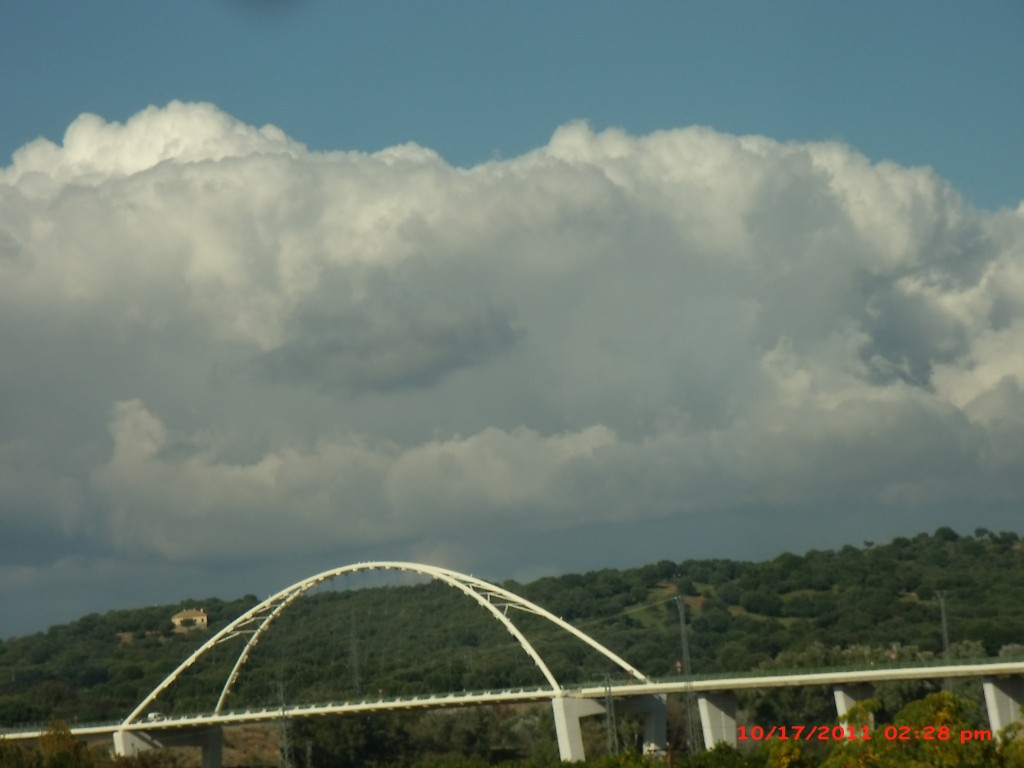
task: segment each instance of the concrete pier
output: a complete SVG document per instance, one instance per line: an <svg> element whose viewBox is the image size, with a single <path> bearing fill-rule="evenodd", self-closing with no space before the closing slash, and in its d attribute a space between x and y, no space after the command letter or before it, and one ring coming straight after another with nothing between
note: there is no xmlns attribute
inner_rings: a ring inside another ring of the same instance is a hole
<svg viewBox="0 0 1024 768"><path fill-rule="evenodd" d="M605 707L596 700L565 696L552 699L555 727L560 757L563 762L585 761L585 754L580 725L580 718L605 713Z"/></svg>
<svg viewBox="0 0 1024 768"><path fill-rule="evenodd" d="M996 734L1012 723L1022 720L1021 708L1024 703L1024 677L1016 676L988 678L983 679L983 691L991 730Z"/></svg>
<svg viewBox="0 0 1024 768"><path fill-rule="evenodd" d="M113 732L114 754L118 756L133 756L148 751L167 747L190 746L197 746L201 748L202 757L201 768L221 768L223 757L223 738L222 729L216 726L176 732L163 732L158 740L151 732L139 730L122 730Z"/></svg>
<svg viewBox="0 0 1024 768"><path fill-rule="evenodd" d="M838 717L841 718L848 712L851 707L860 702L872 697L874 693L874 687L869 684L863 683L857 684L844 684L836 685L833 689L833 693Z"/></svg>
<svg viewBox="0 0 1024 768"><path fill-rule="evenodd" d="M735 695L729 691L715 691L698 694L698 707L704 740L705 748L709 750L719 743L723 743L733 746L737 746L737 703Z"/></svg>
<svg viewBox="0 0 1024 768"><path fill-rule="evenodd" d="M646 755L665 755L667 751L667 717L666 696L648 695L623 700L623 709L627 712L636 712L643 715L644 729L644 735L642 751Z"/></svg>

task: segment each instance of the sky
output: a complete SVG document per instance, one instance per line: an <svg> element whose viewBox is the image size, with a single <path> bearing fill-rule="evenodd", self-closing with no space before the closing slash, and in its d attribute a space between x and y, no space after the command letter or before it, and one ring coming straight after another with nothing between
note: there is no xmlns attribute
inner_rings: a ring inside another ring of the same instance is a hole
<svg viewBox="0 0 1024 768"><path fill-rule="evenodd" d="M3 6L0 38L0 638L32 633L91 612L215 596L267 595L321 570L366 560L416 560L498 580L707 557L759 559L936 530L1024 530L1024 95L1024 5L1006 2L537 2L335 3L322 0L94 4L13 0Z"/></svg>

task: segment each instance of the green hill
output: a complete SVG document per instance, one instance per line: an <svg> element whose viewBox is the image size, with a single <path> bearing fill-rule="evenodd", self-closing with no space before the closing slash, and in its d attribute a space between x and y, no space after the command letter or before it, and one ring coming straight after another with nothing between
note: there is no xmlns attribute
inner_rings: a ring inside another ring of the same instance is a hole
<svg viewBox="0 0 1024 768"><path fill-rule="evenodd" d="M1024 544L1017 534L979 531L965 537L943 527L935 532L876 545L785 555L760 563L713 560L657 563L638 568L565 575L502 585L573 623L653 677L676 674L680 655L680 629L676 598L683 599L690 618L688 636L695 673L924 660L944 654L937 592L944 594L951 656L1022 655L1024 636ZM441 583L393 583L376 575L318 590L286 610L254 651L230 706L336 700L374 694L406 694L543 684L543 679L505 630L476 604ZM0 725L60 719L81 722L122 718L168 673L215 631L256 603L255 596L232 600L188 600L176 605L90 615L46 632L0 642ZM515 617L562 682L583 682L623 676L604 658L527 614ZM198 664L154 706L164 712L211 709L233 658L227 647ZM826 716L828 696L794 692L745 700L751 716L782 722L788 717ZM186 607L202 607L210 616L210 629L176 634L169 616ZM908 697L928 691L927 684L891 693L893 712Z"/></svg>

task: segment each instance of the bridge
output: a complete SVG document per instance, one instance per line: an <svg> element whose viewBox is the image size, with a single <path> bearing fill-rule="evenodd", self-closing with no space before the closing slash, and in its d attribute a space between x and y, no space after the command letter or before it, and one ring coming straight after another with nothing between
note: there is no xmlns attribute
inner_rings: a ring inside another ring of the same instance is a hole
<svg viewBox="0 0 1024 768"><path fill-rule="evenodd" d="M1024 698L1024 661L905 667L886 667L734 677L649 678L595 639L541 607L501 587L456 571L415 563L388 561L353 564L321 573L287 587L241 615L211 637L175 669L121 722L71 728L71 733L83 737L112 736L115 754L129 755L164 746L201 746L203 768L221 768L223 726L294 718L523 702L551 702L560 756L564 762L585 759L580 718L604 713L612 698L644 717L644 752L659 753L666 749L666 694L688 693L696 697L706 747L722 742L736 745L736 691L759 688L824 685L833 687L837 713L841 716L856 702L870 696L873 684L886 681L922 679L981 678L991 727L994 732L1019 719ZM548 685L528 688L361 699L327 703L239 709L229 708L230 697L255 647L276 619L297 599L319 585L347 574L370 571L400 571L426 576L456 589L500 622L540 671ZM622 679L600 685L563 685L508 613L518 611L538 616L605 657L622 671ZM164 716L150 710L153 704L210 650L233 641L242 645L211 712L181 716ZM4 739L33 739L43 735L41 729L0 733Z"/></svg>

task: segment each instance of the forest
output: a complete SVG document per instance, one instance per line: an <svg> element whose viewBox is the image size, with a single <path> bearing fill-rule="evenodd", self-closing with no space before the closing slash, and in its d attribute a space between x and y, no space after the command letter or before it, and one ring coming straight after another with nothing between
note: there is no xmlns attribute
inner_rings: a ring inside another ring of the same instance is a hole
<svg viewBox="0 0 1024 768"><path fill-rule="evenodd" d="M634 569L610 569L501 584L590 634L653 678L682 675L684 631L693 677L735 672L925 663L943 659L1024 658L1024 543L1016 533L978 529L966 536L944 527L934 533L799 555L787 553L762 563L725 560L663 561ZM544 679L504 628L477 605L445 584L372 573L329 582L285 610L254 652L229 701L232 708L542 685ZM0 728L53 721L59 743L59 724L119 720L204 640L259 601L249 595L233 600L189 598L174 605L87 615L72 623L0 643ZM275 746L293 766L509 764L546 765L557 759L549 706L510 706L295 722ZM669 698L669 737L676 765L911 765L912 758L928 765L1018 765L1020 741L1012 738L963 746L954 739L961 731L986 727L979 682L922 681L879 684L864 713L875 727L906 721L948 725L950 738L940 744L886 744L883 740L815 745L780 742L741 744L739 750L700 751L689 728L692 718L680 696ZM513 617L564 685L623 679L625 675L608 660L529 613ZM835 724L835 708L829 688L757 690L740 696L741 720L745 727L784 723ZM211 711L236 652L226 645L205 656L153 705L163 713ZM610 766L638 762L639 724L622 712L610 733L608 717L585 720L588 754ZM176 633L169 618L178 610L199 607L209 614L209 629ZM959 762L912 756L925 747L947 747ZM41 752L18 752L25 765L47 765ZM15 765L12 751L0 765Z"/></svg>

